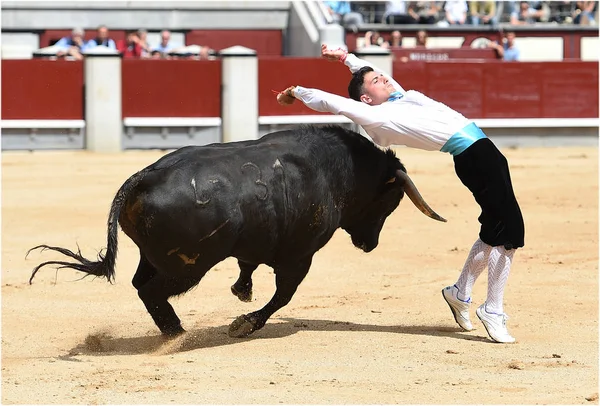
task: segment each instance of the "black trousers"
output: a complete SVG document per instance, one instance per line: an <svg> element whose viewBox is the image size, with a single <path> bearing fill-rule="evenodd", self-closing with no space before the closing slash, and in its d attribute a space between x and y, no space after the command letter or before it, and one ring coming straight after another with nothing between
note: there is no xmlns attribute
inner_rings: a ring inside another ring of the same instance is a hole
<svg viewBox="0 0 600 406"><path fill-rule="evenodd" d="M524 223L520 208L514 194L507 160L488 137L477 141L459 155L454 156L455 170L462 183L471 191L482 210L481 214L478 219L481 225L479 237L483 242L491 246L503 246L507 249L515 249L524 246Z"/></svg>

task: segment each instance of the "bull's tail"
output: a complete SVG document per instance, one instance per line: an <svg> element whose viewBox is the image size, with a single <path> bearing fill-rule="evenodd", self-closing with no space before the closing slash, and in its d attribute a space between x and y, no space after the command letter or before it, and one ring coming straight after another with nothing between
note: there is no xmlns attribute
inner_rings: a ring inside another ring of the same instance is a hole
<svg viewBox="0 0 600 406"><path fill-rule="evenodd" d="M68 249L46 245L39 245L30 249L27 253L26 256L32 251L38 249L56 251L79 262L54 261L48 261L42 263L33 269L29 282L31 284L34 277L41 268L47 265L60 265L57 269L70 268L87 274L106 278L111 284L114 279L116 258L118 247L118 221L121 210L131 190L138 184L145 174L145 171L140 171L129 178L121 187L118 191L111 205L108 221L107 246L105 253L99 252L97 261L91 261L83 257L79 248L76 253Z"/></svg>

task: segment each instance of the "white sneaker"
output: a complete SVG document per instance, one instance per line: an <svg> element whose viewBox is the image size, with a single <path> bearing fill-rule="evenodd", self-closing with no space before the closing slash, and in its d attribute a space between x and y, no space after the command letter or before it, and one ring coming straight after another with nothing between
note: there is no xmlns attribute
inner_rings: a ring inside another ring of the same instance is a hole
<svg viewBox="0 0 600 406"><path fill-rule="evenodd" d="M517 340L508 333L506 325L506 321L509 317L505 314L499 314L486 312L485 303L477 308L476 313L478 317L482 322L492 340L501 343L513 343Z"/></svg>
<svg viewBox="0 0 600 406"><path fill-rule="evenodd" d="M471 302L470 298L466 301L461 300L457 296L458 292L458 288L453 285L447 287L442 290L443 297L449 306L454 316L455 320L463 330L468 331L474 330L472 324L470 320L469 310Z"/></svg>

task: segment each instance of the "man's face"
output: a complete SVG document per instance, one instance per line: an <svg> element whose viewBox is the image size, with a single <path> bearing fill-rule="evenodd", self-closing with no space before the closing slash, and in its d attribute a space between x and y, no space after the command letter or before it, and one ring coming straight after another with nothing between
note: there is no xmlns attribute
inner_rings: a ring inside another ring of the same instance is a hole
<svg viewBox="0 0 600 406"><path fill-rule="evenodd" d="M509 33L506 35L507 43L510 47L511 46L514 44L515 34L513 33Z"/></svg>
<svg viewBox="0 0 600 406"><path fill-rule="evenodd" d="M361 97L361 101L370 105L379 105L388 100L391 93L395 90L391 82L382 74L377 72L372 71L366 73L364 77L364 83L363 85L364 93Z"/></svg>
<svg viewBox="0 0 600 406"><path fill-rule="evenodd" d="M100 28L99 28L97 33L99 38L103 40L107 38L108 38L108 29L104 27Z"/></svg>
<svg viewBox="0 0 600 406"><path fill-rule="evenodd" d="M161 39L163 44L167 44L169 42L170 38L170 34L166 32L162 32L164 33L161 33Z"/></svg>

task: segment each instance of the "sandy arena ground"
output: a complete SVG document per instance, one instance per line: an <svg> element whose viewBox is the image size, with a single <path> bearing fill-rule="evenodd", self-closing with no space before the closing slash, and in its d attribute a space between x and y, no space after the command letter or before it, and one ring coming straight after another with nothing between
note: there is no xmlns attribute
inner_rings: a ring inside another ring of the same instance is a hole
<svg viewBox="0 0 600 406"><path fill-rule="evenodd" d="M368 255L353 247L348 236L340 229L327 246L316 254L311 270L289 305L276 313L263 329L246 339L229 338L226 331L234 317L261 308L275 292L273 270L263 265L255 272L254 302L242 303L228 291L238 274L235 260L229 258L207 274L198 287L172 302L189 333L165 344L130 283L139 255L133 243L121 231L115 285L93 278L80 279L76 271L45 269L28 285L31 269L41 261L60 258L59 254L34 252L25 260L26 249L43 242L73 249L78 242L85 256L92 258L106 243L106 220L111 199L126 177L162 156L160 151L99 155L83 152L4 152L2 160L2 403L159 404L321 403L554 404L598 404L598 149L573 147L503 149L511 165L513 182L526 221L526 247L517 253L505 296L505 311L511 316L507 326L519 342L512 345L493 344L475 314L475 308L485 300L487 277L484 272L474 287L472 316L476 331L461 333L439 291L455 281L478 231L476 202L455 175L450 155L405 149L397 151L424 197L436 211L449 220L446 224L427 219L407 198L386 222L378 248Z"/></svg>

